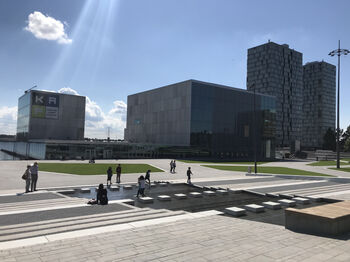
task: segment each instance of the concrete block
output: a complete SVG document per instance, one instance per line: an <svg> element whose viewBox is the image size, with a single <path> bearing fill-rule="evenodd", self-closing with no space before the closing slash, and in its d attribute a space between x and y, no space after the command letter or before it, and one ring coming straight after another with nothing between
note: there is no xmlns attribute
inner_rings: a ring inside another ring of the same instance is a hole
<svg viewBox="0 0 350 262"><path fill-rule="evenodd" d="M73 194L75 193L75 190L60 190L62 191L58 191L58 193L66 195Z"/></svg>
<svg viewBox="0 0 350 262"><path fill-rule="evenodd" d="M209 190L201 192L204 194L202 195L209 196L215 196L216 194L216 192L214 191L210 191Z"/></svg>
<svg viewBox="0 0 350 262"><path fill-rule="evenodd" d="M142 197L138 198L138 201L142 203L153 203L154 201L154 199L150 197Z"/></svg>
<svg viewBox="0 0 350 262"><path fill-rule="evenodd" d="M293 207L296 206L296 201L287 199L282 199L277 201L283 206L289 207Z"/></svg>
<svg viewBox="0 0 350 262"><path fill-rule="evenodd" d="M119 191L120 187L119 189L119 186L111 186L108 188L112 191Z"/></svg>
<svg viewBox="0 0 350 262"><path fill-rule="evenodd" d="M157 187L157 184L153 183L151 183L150 186L151 188L156 187Z"/></svg>
<svg viewBox="0 0 350 262"><path fill-rule="evenodd" d="M250 205L245 205L244 208L248 211L250 211L256 213L260 213L265 211L265 210L264 206L259 205L255 204L248 204Z"/></svg>
<svg viewBox="0 0 350 262"><path fill-rule="evenodd" d="M295 196L288 194L279 194L279 198L280 197L287 199L291 199Z"/></svg>
<svg viewBox="0 0 350 262"><path fill-rule="evenodd" d="M269 193L264 194L268 197L277 198L280 196L278 194L270 193Z"/></svg>
<svg viewBox="0 0 350 262"><path fill-rule="evenodd" d="M296 198L291 199L297 202L296 203L305 205L306 204L310 204L311 200L310 202L310 199L299 197L294 197Z"/></svg>
<svg viewBox="0 0 350 262"><path fill-rule="evenodd" d="M231 193L235 194L242 193L242 190L240 189L228 189L228 192Z"/></svg>
<svg viewBox="0 0 350 262"><path fill-rule="evenodd" d="M246 214L246 210L241 208L235 207L229 207L231 208L226 208L225 207L224 212L227 214L237 217L242 216Z"/></svg>
<svg viewBox="0 0 350 262"><path fill-rule="evenodd" d="M279 203L274 202L270 201L266 202L264 202L262 203L265 208L266 206L266 208L274 210L281 209L281 204Z"/></svg>
<svg viewBox="0 0 350 262"><path fill-rule="evenodd" d="M167 195L158 195L157 198L159 201L170 201L171 199L171 197Z"/></svg>
<svg viewBox="0 0 350 262"><path fill-rule="evenodd" d="M133 189L133 185L124 185L123 188L125 190L129 190Z"/></svg>
<svg viewBox="0 0 350 262"><path fill-rule="evenodd" d="M174 194L174 198L176 199L180 199L178 200L183 199L187 199L187 195L185 194L180 193L178 194Z"/></svg>
<svg viewBox="0 0 350 262"><path fill-rule="evenodd" d="M216 190L216 193L220 195L227 195L228 193L228 191L223 189L218 189L220 190Z"/></svg>
<svg viewBox="0 0 350 262"><path fill-rule="evenodd" d="M196 192L190 192L189 195L191 197L198 198L202 197L202 193Z"/></svg>
<svg viewBox="0 0 350 262"><path fill-rule="evenodd" d="M158 185L162 187L165 187L169 185L166 183L159 183Z"/></svg>
<svg viewBox="0 0 350 262"><path fill-rule="evenodd" d="M91 191L91 189L89 188L81 188L80 191L80 193L90 193Z"/></svg>
<svg viewBox="0 0 350 262"><path fill-rule="evenodd" d="M306 199L307 197L310 201L315 202L321 202L322 200L322 198L321 197L311 196L307 196Z"/></svg>

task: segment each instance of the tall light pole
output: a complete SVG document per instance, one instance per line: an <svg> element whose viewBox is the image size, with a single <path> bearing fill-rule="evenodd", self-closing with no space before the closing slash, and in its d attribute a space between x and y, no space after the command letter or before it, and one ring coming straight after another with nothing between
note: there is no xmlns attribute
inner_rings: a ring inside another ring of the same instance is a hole
<svg viewBox="0 0 350 262"><path fill-rule="evenodd" d="M338 42L338 49L334 50L329 53L330 56L334 56L337 55L338 57L338 78L337 97L337 124L336 141L337 161L337 167L339 170L340 166L340 147L339 142L340 134L339 119L339 115L340 95L340 56L343 55L347 55L350 51L346 49L340 49L340 39Z"/></svg>
<svg viewBox="0 0 350 262"><path fill-rule="evenodd" d="M252 131L253 137L254 155L254 173L257 174L257 149L256 132L256 98L255 83L253 83L250 87L249 89L253 88L253 133Z"/></svg>

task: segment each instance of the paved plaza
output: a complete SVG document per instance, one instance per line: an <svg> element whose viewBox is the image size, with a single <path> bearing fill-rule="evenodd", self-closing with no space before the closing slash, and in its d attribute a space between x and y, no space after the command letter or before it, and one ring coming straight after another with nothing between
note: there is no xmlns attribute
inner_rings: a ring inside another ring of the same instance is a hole
<svg viewBox="0 0 350 262"><path fill-rule="evenodd" d="M224 208L233 203L241 207L246 204L259 204L270 199L268 195L281 196L270 200L276 202L284 196L299 196L314 198L320 197L332 200L350 200L350 184L347 180L348 173L317 167L307 166L308 162L303 161L267 163L266 166L282 166L329 174L340 178L332 179L321 177L312 179L295 176L248 176L243 172L223 171L204 167L197 163L188 164L178 161L175 175L169 172L169 159L96 161L103 163L143 163L150 164L165 171L151 174L151 181L168 181L172 184L157 184L146 193L154 199L152 204L140 204L134 196L138 174L124 174L118 191L110 192L110 202L108 206L89 206L83 193L76 193L84 187L92 188L101 183L105 183L106 175L85 176L44 172L39 172L39 193L23 194L24 184L20 177L28 162L24 161L0 161L0 261L350 261L349 240L350 234L334 237L327 237L298 233L285 229L284 224L284 208L277 210L267 210L259 215L248 211L246 216L236 218L224 213ZM186 172L189 165L194 173L192 180L195 187L181 186L187 181ZM169 195L172 201L162 201L159 195ZM174 193L181 193L186 199L174 199ZM315 202L309 205L298 204L297 208L323 204ZM200 198L189 196L196 191ZM129 191L126 185L134 185Z"/></svg>

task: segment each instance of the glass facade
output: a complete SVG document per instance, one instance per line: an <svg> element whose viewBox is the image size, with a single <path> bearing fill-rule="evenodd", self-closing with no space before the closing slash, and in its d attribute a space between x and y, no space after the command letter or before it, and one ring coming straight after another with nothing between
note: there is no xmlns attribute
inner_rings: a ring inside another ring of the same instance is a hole
<svg viewBox="0 0 350 262"><path fill-rule="evenodd" d="M30 109L31 95L30 91L19 98L18 105L17 129L17 140L26 140L28 137L29 128L30 114Z"/></svg>
<svg viewBox="0 0 350 262"><path fill-rule="evenodd" d="M275 100L273 97L256 94L256 119L254 128L254 94L249 92L215 85L192 81L191 106L191 127L190 142L192 147L196 147L201 151L207 151L211 157L220 158L249 159L253 159L254 153L254 135L256 136L257 154L258 159L265 159L274 158L275 130Z"/></svg>

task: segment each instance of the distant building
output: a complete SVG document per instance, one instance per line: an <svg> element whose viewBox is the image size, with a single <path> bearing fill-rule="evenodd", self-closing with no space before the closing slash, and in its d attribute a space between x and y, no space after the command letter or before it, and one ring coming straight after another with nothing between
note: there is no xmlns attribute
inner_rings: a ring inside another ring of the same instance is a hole
<svg viewBox="0 0 350 262"><path fill-rule="evenodd" d="M249 92L255 89L258 93L275 96L276 98L276 146L290 146L301 140L302 124L303 82L303 76L302 53L289 48L287 44L281 45L271 42L248 49L247 74L247 88Z"/></svg>
<svg viewBox="0 0 350 262"><path fill-rule="evenodd" d="M33 90L31 90L19 98L18 103L17 132L16 136L18 141L41 140L49 140L53 139L68 140L84 140L85 110L85 97L81 96L57 93Z"/></svg>
<svg viewBox="0 0 350 262"><path fill-rule="evenodd" d="M266 95L256 94L256 124L254 129L253 118L253 104L254 94L245 90L209 83L193 80L178 83L147 91L128 96L127 111L127 125L125 131L125 138L128 142L164 145L164 147L173 147L172 152L176 151L176 147L186 147L190 149L192 156L207 156L215 158L248 159L253 159L254 151L254 137L256 133L257 151L257 158L262 159L273 159L275 152L275 98Z"/></svg>
<svg viewBox="0 0 350 262"><path fill-rule="evenodd" d="M316 149L322 148L324 135L329 128L335 130L335 118L336 74L336 68L334 65L321 61L323 62L315 62L307 63L303 68L303 114L302 143L303 147Z"/></svg>

